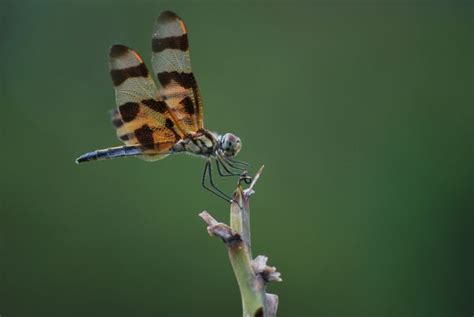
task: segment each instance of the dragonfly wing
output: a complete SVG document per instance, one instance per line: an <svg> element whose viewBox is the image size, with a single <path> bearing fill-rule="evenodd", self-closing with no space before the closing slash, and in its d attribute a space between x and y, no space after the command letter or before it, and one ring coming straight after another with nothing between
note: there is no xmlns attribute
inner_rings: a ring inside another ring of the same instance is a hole
<svg viewBox="0 0 474 317"><path fill-rule="evenodd" d="M176 123L185 134L189 134L197 131L203 128L203 110L202 99L191 66L189 51L188 34L184 23L175 13L168 11L164 11L157 19L154 26L152 41L152 62L153 70L158 79L159 87L159 94L166 103Z"/></svg>
<svg viewBox="0 0 474 317"><path fill-rule="evenodd" d="M155 156L169 152L170 148L185 135L176 124L166 104L158 95L157 88L140 56L134 50L122 45L113 45L109 53L109 64L111 77L114 85L117 108L111 112L112 122L116 129L118 138L127 145L141 145L144 149L144 154Z"/></svg>

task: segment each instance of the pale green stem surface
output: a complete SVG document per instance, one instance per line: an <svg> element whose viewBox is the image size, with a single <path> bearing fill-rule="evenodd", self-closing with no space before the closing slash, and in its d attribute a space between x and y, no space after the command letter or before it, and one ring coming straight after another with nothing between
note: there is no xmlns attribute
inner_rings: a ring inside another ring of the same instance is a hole
<svg viewBox="0 0 474 317"><path fill-rule="evenodd" d="M233 268L239 287L242 299L243 313L243 317L263 316L263 312L266 311L265 289L263 279L255 274L252 265L252 260L250 238L249 208L248 197L245 197L241 187L239 186L234 194L234 198L235 202L231 204L231 216L230 223L232 230L240 235L243 243L238 243L228 248L228 252L231 264Z"/></svg>

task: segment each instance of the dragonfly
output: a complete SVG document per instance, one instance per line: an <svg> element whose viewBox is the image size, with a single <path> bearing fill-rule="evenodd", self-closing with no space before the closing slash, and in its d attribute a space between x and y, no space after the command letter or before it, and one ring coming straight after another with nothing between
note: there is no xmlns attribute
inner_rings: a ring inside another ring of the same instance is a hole
<svg viewBox="0 0 474 317"><path fill-rule="evenodd" d="M232 198L214 184L212 166L214 162L220 176L241 176L248 184L251 180L247 173L249 164L235 159L242 147L242 140L233 133L218 134L204 128L203 117L203 102L191 65L187 30L183 20L171 11L163 11L155 21L152 38L152 64L153 72L157 77L157 86L141 57L135 50L123 45L113 45L109 52L109 63L110 73L114 88L117 108L111 111L111 121L116 130L117 136L125 145L96 150L82 155L76 159L76 163L104 160L126 157L137 157L147 161L156 161L176 153L187 153L206 159L201 182L203 187L219 197L229 202L233 202Z"/></svg>

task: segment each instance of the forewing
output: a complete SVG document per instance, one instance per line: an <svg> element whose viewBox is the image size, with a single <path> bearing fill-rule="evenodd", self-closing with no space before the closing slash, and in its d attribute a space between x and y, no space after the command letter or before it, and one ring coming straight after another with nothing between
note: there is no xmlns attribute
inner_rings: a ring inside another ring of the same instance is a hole
<svg viewBox="0 0 474 317"><path fill-rule="evenodd" d="M140 56L134 50L122 45L113 45L109 53L109 64L111 76L115 90L117 108L111 112L112 122L117 131L117 136L127 145L135 145L139 144L146 149L144 153L152 155L167 152L184 134L175 124L165 102L158 97L156 86Z"/></svg>
<svg viewBox="0 0 474 317"><path fill-rule="evenodd" d="M194 76L192 71L189 52L188 35L184 22L174 13L169 11L165 11L158 18L155 23L152 39L152 64L154 72L157 76L159 84L159 94L167 104L174 119L184 133L188 134L203 128L203 109L201 96Z"/></svg>

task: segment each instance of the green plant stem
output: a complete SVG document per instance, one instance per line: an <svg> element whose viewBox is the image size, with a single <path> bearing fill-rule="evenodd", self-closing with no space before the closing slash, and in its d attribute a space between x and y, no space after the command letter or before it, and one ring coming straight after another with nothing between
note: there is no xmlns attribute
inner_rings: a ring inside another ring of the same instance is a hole
<svg viewBox="0 0 474 317"><path fill-rule="evenodd" d="M260 255L254 259L251 252L250 229L250 220L249 197L254 193L253 188L256 182L259 178L263 169L263 165L255 176L248 189L243 190L239 183L233 197L233 201L230 207L230 226L219 222L215 219L205 210L198 215L208 224L207 231L212 236L220 237L226 245L230 261L239 286L241 297L244 317L275 317L277 312L278 304L278 296L273 294L266 294L266 283L273 281L282 282L280 274L275 267L271 267L267 265L268 257Z"/></svg>
<svg viewBox="0 0 474 317"><path fill-rule="evenodd" d="M235 243L229 245L228 252L230 261L234 271L240 290L244 317L263 316L263 312L266 311L265 288L265 284L261 277L256 274L252 267L252 261L250 238L249 208L248 197L245 196L240 185L234 193L234 198L235 202L231 204L231 216L230 223L232 231L240 235L241 240Z"/></svg>

